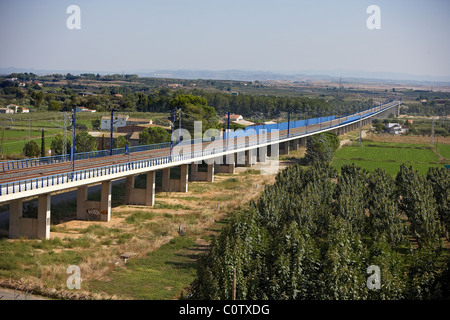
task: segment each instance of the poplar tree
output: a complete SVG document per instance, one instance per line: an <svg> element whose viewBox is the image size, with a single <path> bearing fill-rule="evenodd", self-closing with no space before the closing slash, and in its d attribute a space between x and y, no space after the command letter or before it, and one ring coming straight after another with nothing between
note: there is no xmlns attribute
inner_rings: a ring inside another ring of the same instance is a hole
<svg viewBox="0 0 450 320"><path fill-rule="evenodd" d="M439 218L443 228L445 231L447 240L450 240L449 236L450 222L450 171L444 168L430 167L427 175L427 179L430 183L433 189L433 193L436 201Z"/></svg>
<svg viewBox="0 0 450 320"><path fill-rule="evenodd" d="M45 144L45 134L43 129L42 128L41 135L41 157L45 157L46 156L45 151L46 151Z"/></svg>
<svg viewBox="0 0 450 320"><path fill-rule="evenodd" d="M424 176L411 167L408 168L405 164L402 164L396 178L396 182L400 198L399 207L406 215L410 224L411 235L416 239L420 247L427 246L435 250L440 249L442 245L441 240L442 229L438 217L437 207L432 188Z"/></svg>

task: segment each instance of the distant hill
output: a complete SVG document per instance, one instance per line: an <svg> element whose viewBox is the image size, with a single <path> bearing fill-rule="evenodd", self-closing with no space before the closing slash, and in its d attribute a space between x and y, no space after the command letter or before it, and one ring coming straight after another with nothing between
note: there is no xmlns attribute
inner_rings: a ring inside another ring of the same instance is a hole
<svg viewBox="0 0 450 320"><path fill-rule="evenodd" d="M253 81L258 80L262 81L271 80L299 81L310 80L339 80L340 77L344 77L348 80L355 80L360 81L363 79L371 80L404 81L421 82L419 83L428 82L443 85L450 85L450 76L429 76L405 74L401 73L379 72L371 72L344 70L328 70L324 71L318 70L306 70L299 73L255 71L231 70L218 71L202 70L159 70L150 72L132 72L144 77L158 77L167 78L190 79L205 79Z"/></svg>
<svg viewBox="0 0 450 320"><path fill-rule="evenodd" d="M319 80L332 81L339 81L340 76L348 82L366 82L363 80L392 81L398 81L416 83L426 83L446 86L450 85L450 76L438 76L414 75L402 73L386 72L369 72L358 70L306 70L298 72L280 72L258 71L232 70L222 70L218 71L208 70L158 70L150 71L134 70L118 71L80 70L47 70L10 67L6 68L0 68L0 74L5 74L25 72L32 72L39 75L51 74L56 73L65 74L70 73L75 75L83 73L98 73L102 75L109 74L136 74L142 77L188 79L236 80L243 81L266 81L271 80L294 81Z"/></svg>

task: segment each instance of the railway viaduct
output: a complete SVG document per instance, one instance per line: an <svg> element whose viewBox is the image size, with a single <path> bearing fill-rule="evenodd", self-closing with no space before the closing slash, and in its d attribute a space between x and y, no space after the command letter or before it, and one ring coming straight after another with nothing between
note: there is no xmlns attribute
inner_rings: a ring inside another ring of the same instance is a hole
<svg viewBox="0 0 450 320"><path fill-rule="evenodd" d="M75 160L72 167L72 162L55 158L47 159L34 159L4 162L0 163L0 205L9 203L10 212L9 223L9 238L22 237L45 239L50 239L51 196L57 193L77 190L77 200L76 219L84 220L89 218L90 211L99 213L98 220L109 221L111 217L112 181L125 179L125 204L153 206L155 202L156 171L162 171L161 191L188 192L188 181L203 181L214 182L214 173L234 173L236 165L251 166L257 162L265 163L269 167L277 162L279 154L288 154L291 149L306 145L307 136L328 131L341 135L370 123L374 117L393 112L399 114L401 101L392 101L355 114L337 118L323 119L314 123L295 127L288 124L286 130L263 130L239 137L216 138L212 141L184 141L173 147L165 145L160 147L109 156L98 156ZM37 218L23 217L23 203L37 197ZM100 201L88 201L88 187L101 184L101 192ZM144 189L135 188L135 177L139 175L146 175L146 184ZM180 176L177 180L171 177L171 169L179 167ZM206 166L206 171L199 170L199 165Z"/></svg>

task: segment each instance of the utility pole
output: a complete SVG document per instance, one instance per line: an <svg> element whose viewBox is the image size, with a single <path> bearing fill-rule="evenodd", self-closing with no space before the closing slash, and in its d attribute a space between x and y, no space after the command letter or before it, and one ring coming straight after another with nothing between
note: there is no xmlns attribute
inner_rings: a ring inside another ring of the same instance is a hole
<svg viewBox="0 0 450 320"><path fill-rule="evenodd" d="M434 143L434 132L435 122L435 118L433 118L432 124L431 135L431 139L430 144L433 145Z"/></svg>
<svg viewBox="0 0 450 320"><path fill-rule="evenodd" d="M67 153L67 114L68 113L64 112L64 116L63 131L63 138L62 155L65 157ZM65 158L64 158L65 160L67 159Z"/></svg>
<svg viewBox="0 0 450 320"><path fill-rule="evenodd" d="M333 116L331 115L328 117L330 118L329 127L331 127L332 126Z"/></svg>
<svg viewBox="0 0 450 320"><path fill-rule="evenodd" d="M306 122L306 133L308 133L308 110L306 110L306 120L305 118Z"/></svg>
<svg viewBox="0 0 450 320"><path fill-rule="evenodd" d="M361 107L359 106L358 110L360 118L359 119L359 147L363 146L362 145L362 116Z"/></svg>
<svg viewBox="0 0 450 320"><path fill-rule="evenodd" d="M288 126L287 133L287 137L289 137L290 131L290 115L291 111L289 109L288 112Z"/></svg>
<svg viewBox="0 0 450 320"><path fill-rule="evenodd" d="M111 113L110 126L110 155L114 154L113 153L113 138L114 122L114 111L119 111L119 110L113 107L110 108Z"/></svg>
<svg viewBox="0 0 450 320"><path fill-rule="evenodd" d="M41 157L45 157L46 156L45 149L45 136L44 129L42 129L41 134Z"/></svg>
<svg viewBox="0 0 450 320"><path fill-rule="evenodd" d="M174 139L173 134L174 130L175 114L175 108L173 108L171 112L171 119L170 117L171 125L171 136L170 153L170 161L172 161L173 155L173 151Z"/></svg>
<svg viewBox="0 0 450 320"><path fill-rule="evenodd" d="M438 153L438 139L439 135L436 135L436 143L435 148L437 155Z"/></svg>
<svg viewBox="0 0 450 320"><path fill-rule="evenodd" d="M31 140L32 132L32 118L30 115L29 124L29 140Z"/></svg>
<svg viewBox="0 0 450 320"><path fill-rule="evenodd" d="M72 181L74 177L75 165L75 145L76 127L76 106L73 107L72 120L73 132L72 141L71 152L70 156L72 164Z"/></svg>
<svg viewBox="0 0 450 320"><path fill-rule="evenodd" d="M265 124L266 110L264 110L263 113L263 129L265 129Z"/></svg>
<svg viewBox="0 0 450 320"><path fill-rule="evenodd" d="M359 129L359 147L362 147L362 114L360 113Z"/></svg>
<svg viewBox="0 0 450 320"><path fill-rule="evenodd" d="M179 107L179 140L181 143L181 135L182 119L182 109L183 108Z"/></svg>
<svg viewBox="0 0 450 320"><path fill-rule="evenodd" d="M226 140L227 146L227 150L228 148L228 143L230 132L230 111L228 111L227 116L227 131L226 135L227 141Z"/></svg>
<svg viewBox="0 0 450 320"><path fill-rule="evenodd" d="M2 132L1 147L1 159L5 158L4 157L4 141L5 129L5 125L6 124L2 123Z"/></svg>
<svg viewBox="0 0 450 320"><path fill-rule="evenodd" d="M112 106L111 111L110 128L110 155L112 155L113 151L113 132L114 126L113 128L114 122L114 109Z"/></svg>

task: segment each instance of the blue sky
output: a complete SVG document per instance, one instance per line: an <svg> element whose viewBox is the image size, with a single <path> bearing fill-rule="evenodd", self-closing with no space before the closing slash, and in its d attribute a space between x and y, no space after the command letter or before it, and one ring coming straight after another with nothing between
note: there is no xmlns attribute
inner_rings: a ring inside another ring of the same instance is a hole
<svg viewBox="0 0 450 320"><path fill-rule="evenodd" d="M373 72L391 72L437 76L450 76L450 44L448 40L450 31L450 1L442 0L369 0L275 0L130 0L126 1L38 0L0 0L0 68L12 67L57 70L73 70L115 72L128 72L170 69L228 70L233 69L258 71L297 72L308 70L359 70ZM381 30L370 30L366 27L367 7L374 4L381 8ZM66 8L73 3L81 8L81 30L68 30Z"/></svg>

